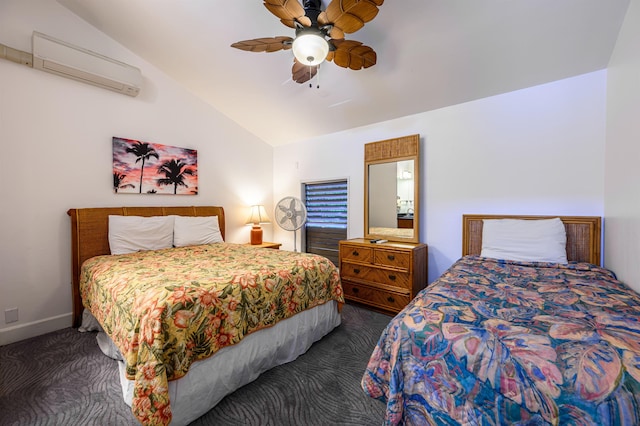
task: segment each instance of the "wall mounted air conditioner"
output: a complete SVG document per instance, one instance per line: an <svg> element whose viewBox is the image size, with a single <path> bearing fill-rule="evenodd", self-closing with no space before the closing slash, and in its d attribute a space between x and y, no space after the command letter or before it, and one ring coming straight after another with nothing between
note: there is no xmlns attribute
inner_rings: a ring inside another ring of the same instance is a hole
<svg viewBox="0 0 640 426"><path fill-rule="evenodd" d="M33 60L33 67L45 71L131 96L137 96L140 90L142 79L141 71L137 68L82 48L70 44L38 32L34 31L32 38Z"/></svg>

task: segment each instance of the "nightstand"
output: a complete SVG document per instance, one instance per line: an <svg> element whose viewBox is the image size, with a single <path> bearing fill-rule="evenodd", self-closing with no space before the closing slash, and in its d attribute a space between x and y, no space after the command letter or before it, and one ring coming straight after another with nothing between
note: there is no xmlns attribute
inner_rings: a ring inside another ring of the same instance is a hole
<svg viewBox="0 0 640 426"><path fill-rule="evenodd" d="M245 243L245 245L256 248L264 248L275 249L279 249L282 244L280 243L268 242L264 242L261 244L253 245L249 243Z"/></svg>

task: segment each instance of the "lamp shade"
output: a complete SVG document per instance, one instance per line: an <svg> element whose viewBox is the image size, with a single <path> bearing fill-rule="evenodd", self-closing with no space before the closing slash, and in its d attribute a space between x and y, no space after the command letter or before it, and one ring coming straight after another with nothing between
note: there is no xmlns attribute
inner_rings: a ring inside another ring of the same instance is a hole
<svg viewBox="0 0 640 426"><path fill-rule="evenodd" d="M246 223L247 225L252 224L254 225L270 223L270 220L263 205L253 205L251 208L251 212L249 217Z"/></svg>
<svg viewBox="0 0 640 426"><path fill-rule="evenodd" d="M324 61L329 51L329 45L326 39L316 32L308 32L297 35L293 42L292 48L295 58L302 64L310 66L314 66L319 64Z"/></svg>

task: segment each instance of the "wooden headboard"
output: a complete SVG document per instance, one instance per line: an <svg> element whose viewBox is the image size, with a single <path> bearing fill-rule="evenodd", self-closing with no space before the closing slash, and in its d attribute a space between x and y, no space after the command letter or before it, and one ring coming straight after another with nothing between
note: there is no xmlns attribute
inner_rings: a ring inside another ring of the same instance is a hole
<svg viewBox="0 0 640 426"><path fill-rule="evenodd" d="M79 289L80 269L83 262L94 256L110 254L108 238L108 215L138 216L165 216L169 215L192 216L218 216L220 230L224 240L225 237L225 223L224 208L217 206L177 206L175 207L119 207L70 209L67 213L71 218L72 246L72 287L73 309L73 327L80 326L83 307Z"/></svg>
<svg viewBox="0 0 640 426"><path fill-rule="evenodd" d="M593 216L538 216L466 214L463 215L462 246L462 255L480 255L482 246L482 237L483 219L525 219L529 220L544 219L559 217L565 225L567 236L567 260L572 261L588 262L599 266L601 255L601 217Z"/></svg>

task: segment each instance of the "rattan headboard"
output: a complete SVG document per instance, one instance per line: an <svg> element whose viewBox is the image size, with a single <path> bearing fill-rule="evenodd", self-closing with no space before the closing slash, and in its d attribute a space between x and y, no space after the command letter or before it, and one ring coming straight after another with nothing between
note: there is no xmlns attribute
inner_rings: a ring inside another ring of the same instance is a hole
<svg viewBox="0 0 640 426"><path fill-rule="evenodd" d="M563 221L567 234L567 260L572 261L580 261L600 265L601 249L601 217L593 216L538 216L466 214L463 215L462 246L462 255L480 255L482 246L482 237L483 219L502 219L507 218L532 220L558 217Z"/></svg>
<svg viewBox="0 0 640 426"><path fill-rule="evenodd" d="M169 215L192 216L218 216L220 229L223 239L225 238L225 223L224 208L217 206L178 206L174 207L126 207L70 209L67 213L71 218L72 244L72 287L73 309L73 327L79 327L83 308L79 290L79 277L81 264L89 258L100 255L110 254L108 238L108 215L140 216L164 216Z"/></svg>

